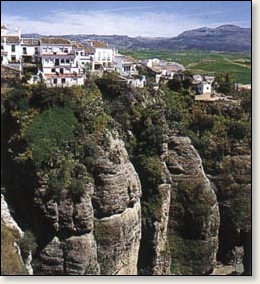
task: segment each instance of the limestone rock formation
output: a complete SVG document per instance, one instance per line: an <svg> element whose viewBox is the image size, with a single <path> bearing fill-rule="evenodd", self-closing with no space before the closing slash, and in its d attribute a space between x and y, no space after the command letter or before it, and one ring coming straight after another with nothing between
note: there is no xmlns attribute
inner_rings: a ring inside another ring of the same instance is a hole
<svg viewBox="0 0 260 284"><path fill-rule="evenodd" d="M215 176L210 176L211 181L216 185L216 192L220 206L221 222L219 238L220 245L217 259L225 263L233 262L237 262L237 259L235 251L237 247L244 251L243 255L244 273L247 274L251 274L251 213L251 155L241 155L237 156L227 156L222 162L220 166L220 173Z"/></svg>
<svg viewBox="0 0 260 284"><path fill-rule="evenodd" d="M131 208L127 208L123 213L114 215L100 219L95 219L95 235L97 243L98 259L101 270L101 275L137 275L137 267L138 253L140 244L141 232L141 218L140 203L139 201Z"/></svg>
<svg viewBox="0 0 260 284"><path fill-rule="evenodd" d="M3 194L1 194L1 225L3 225L10 229L18 234L19 238L23 238L25 234L18 225L16 221L13 218L10 212L7 202L6 202ZM22 263L23 263L29 274L32 275L33 273L33 269L31 265L32 257L31 251L27 253L26 257L22 258L20 249L17 243L14 243L14 249L18 254Z"/></svg>
<svg viewBox="0 0 260 284"><path fill-rule="evenodd" d="M15 231L19 234L19 237L23 237L24 235L24 233L18 225L16 221L15 221L11 215L7 202L6 202L3 194L1 194L1 224L2 224L11 229Z"/></svg>
<svg viewBox="0 0 260 284"><path fill-rule="evenodd" d="M127 152L124 146L124 142L117 138L113 138L112 134L108 133L107 136L107 146L99 149L99 156L95 170L94 175L95 190L94 192L92 201L95 209L95 216L99 218L111 216L111 215L121 213L128 207L132 207L139 199L141 195L141 187L139 178L132 164L130 163Z"/></svg>
<svg viewBox="0 0 260 284"><path fill-rule="evenodd" d="M42 241L42 249L39 253L39 260L38 273L48 275L137 275L137 261L141 235L141 220L140 205L141 187L138 175L129 160L123 141L107 132L106 137L106 142L103 146L99 146L97 162L93 175L94 183L86 184L84 193L78 201L72 200L67 192L62 192L59 200L46 199L46 189L43 185L34 199L46 228L41 229L52 233Z"/></svg>
<svg viewBox="0 0 260 284"><path fill-rule="evenodd" d="M181 270L188 274L196 274L200 275L207 274L212 270L215 264L218 245L218 230L220 221L218 204L215 193L210 183L203 170L201 158L188 137L177 137L173 136L169 138L168 147L162 157L166 164L171 176L172 184L171 199L169 213L168 232L170 249L172 252L172 268L174 263L178 267L182 266L183 269L176 268L175 274L181 273ZM184 250L187 249L186 254L180 250ZM190 263L186 263L188 257ZM196 252L191 250L196 249Z"/></svg>
<svg viewBox="0 0 260 284"><path fill-rule="evenodd" d="M169 248L168 233L168 226L170 209L171 195L171 184L161 184L158 189L160 196L161 201L160 211L160 215L159 220L154 223L155 230L154 235L154 257L152 266L151 271L152 275L171 275L170 267L171 261L171 256Z"/></svg>

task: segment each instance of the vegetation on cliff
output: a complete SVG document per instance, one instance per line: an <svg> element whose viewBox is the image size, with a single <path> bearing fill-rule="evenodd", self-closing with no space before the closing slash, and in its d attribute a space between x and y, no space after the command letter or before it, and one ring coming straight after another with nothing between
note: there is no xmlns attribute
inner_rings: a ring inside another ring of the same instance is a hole
<svg viewBox="0 0 260 284"><path fill-rule="evenodd" d="M105 129L116 130L125 142L130 158L141 180L143 194L141 199L143 240L140 253L139 269L148 274L152 259L152 236L155 230L154 223L159 220L161 199L157 188L162 182L162 144L166 143L169 135L189 136L201 156L205 172L214 176L222 173L225 157L250 154L251 136L250 107L250 94L231 91L241 102L241 104L221 102L215 104L195 102L189 93L189 73L181 84L177 84L178 78L163 86L157 91L151 88L137 89L127 86L113 74L105 74L103 78L92 79L87 86L68 88L46 88L41 85L32 86L24 85L12 86L5 91L1 100L2 126L2 184L6 189L7 197L13 207L16 216L25 229L36 230L31 214L35 193L43 183L47 187L48 197L58 201L64 192L69 194L74 201L81 198L86 184L93 180L93 171L97 157L97 145L106 145ZM176 221L179 227L178 233L172 236L176 249L172 251L172 273L177 271L183 274L198 274L199 260L204 263L210 250L201 250L201 241L196 235L196 231L200 226L202 218L206 218L210 201L205 202L206 196L193 196L193 191L186 185L179 184L176 194ZM240 194L230 198L230 206L228 212L235 224L241 227L248 225L250 196L238 185ZM200 205L202 197L204 206ZM221 201L224 195L219 195ZM189 202L195 198L196 202ZM193 234L187 238L188 233ZM232 167L227 168L232 172Z"/></svg>

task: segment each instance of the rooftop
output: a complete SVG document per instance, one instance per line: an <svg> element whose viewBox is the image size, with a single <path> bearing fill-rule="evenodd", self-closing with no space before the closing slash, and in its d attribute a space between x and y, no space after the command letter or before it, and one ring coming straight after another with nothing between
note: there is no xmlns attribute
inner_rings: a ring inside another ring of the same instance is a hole
<svg viewBox="0 0 260 284"><path fill-rule="evenodd" d="M95 52L94 48L91 46L89 42L84 42L78 43L80 42L73 41L72 44L73 49L77 49L84 50L86 53L90 54L94 54Z"/></svg>
<svg viewBox="0 0 260 284"><path fill-rule="evenodd" d="M4 35L6 36L1 36L1 43L5 41L7 42L5 43L19 43L20 41L20 40L19 36L12 36Z"/></svg>
<svg viewBox="0 0 260 284"><path fill-rule="evenodd" d="M40 45L40 43L39 39L31 38L22 38L22 42L21 45L33 46Z"/></svg>
<svg viewBox="0 0 260 284"><path fill-rule="evenodd" d="M91 45L92 46L96 48L101 47L109 47L107 43L100 41L89 41Z"/></svg>
<svg viewBox="0 0 260 284"><path fill-rule="evenodd" d="M71 42L68 40L63 38L59 38L43 37L45 38L40 38L41 44L56 45L71 45Z"/></svg>

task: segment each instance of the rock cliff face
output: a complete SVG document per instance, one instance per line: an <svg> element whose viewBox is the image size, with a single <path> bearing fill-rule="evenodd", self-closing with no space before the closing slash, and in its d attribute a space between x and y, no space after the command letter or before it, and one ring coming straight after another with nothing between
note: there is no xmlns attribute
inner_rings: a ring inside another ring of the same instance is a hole
<svg viewBox="0 0 260 284"><path fill-rule="evenodd" d="M171 275L170 267L171 263L171 254L169 249L168 232L168 226L170 209L171 193L171 184L160 184L158 190L160 195L161 205L159 209L160 213L159 220L154 223L155 230L154 233L154 256L152 265L151 270L151 275Z"/></svg>
<svg viewBox="0 0 260 284"><path fill-rule="evenodd" d="M156 221L144 233L141 244L146 247L141 249L141 260L152 251L151 262L140 263L140 274L163 275L188 274L202 275L210 273L213 269L216 262L216 257L218 246L218 232L220 220L218 204L215 193L208 178L206 176L203 169L201 159L188 137L177 137L173 136L169 138L169 142L163 144L161 158L162 164L161 179L161 183L158 187L158 201L156 211ZM149 241L150 245L145 244Z"/></svg>
<svg viewBox="0 0 260 284"><path fill-rule="evenodd" d="M141 228L140 200L141 192L141 186L138 176L129 160L123 142L117 138L113 138L112 133L107 133L105 145L99 147L97 163L94 172L94 182L86 185L83 196L77 201L73 201L65 192L61 194L59 201L46 198L46 186L42 185L35 198L35 202L39 210L38 230L44 235L44 230L48 231L41 243L38 255L37 273L47 275L121 275L137 275L137 259L140 242Z"/></svg>
<svg viewBox="0 0 260 284"><path fill-rule="evenodd" d="M208 274L213 268L215 264L218 245L218 231L220 220L217 199L209 181L204 172L201 159L188 137L176 137L172 136L169 140L168 144L162 157L165 162L171 177L172 186L168 225L169 248L172 254L172 273L200 274L198 275ZM190 263L184 263L186 260L190 253Z"/></svg>
<svg viewBox="0 0 260 284"><path fill-rule="evenodd" d="M25 234L18 225L16 221L13 218L11 214L7 203L2 193L1 196L1 225L3 225L15 232L18 236L19 238L23 238ZM25 267L29 274L31 275L33 274L33 270L31 264L32 257L31 252L27 253L26 257L22 258L20 249L16 242L14 245L13 250L16 251L19 256L21 262Z"/></svg>
<svg viewBox="0 0 260 284"><path fill-rule="evenodd" d="M219 243L218 260L219 260L225 263L236 262L234 263L243 262L245 274L251 274L251 192L251 155L240 155L238 156L227 156L222 162L220 166L220 174L210 178L216 187L216 192L220 206L221 222L219 237ZM242 256L238 257L236 252L239 248L243 250Z"/></svg>

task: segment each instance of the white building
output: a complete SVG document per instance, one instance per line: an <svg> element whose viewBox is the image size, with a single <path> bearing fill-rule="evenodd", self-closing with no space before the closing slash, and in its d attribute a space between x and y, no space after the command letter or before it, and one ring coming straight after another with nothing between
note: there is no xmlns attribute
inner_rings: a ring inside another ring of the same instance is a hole
<svg viewBox="0 0 260 284"><path fill-rule="evenodd" d="M22 38L21 41L21 46L23 62L27 62L26 63L30 62L30 63L34 62L38 62L40 59L41 49L40 45L40 41L39 39L31 38Z"/></svg>
<svg viewBox="0 0 260 284"><path fill-rule="evenodd" d="M80 68L81 73L85 73L83 72L88 71L94 70L94 59L95 49L88 44L81 43L77 42L72 42L72 53L73 51L76 57L76 62L78 62L78 65Z"/></svg>
<svg viewBox="0 0 260 284"><path fill-rule="evenodd" d="M70 41L62 38L41 38L41 49L42 71L43 79L48 87L60 86L84 85L84 79L83 75L81 75L79 63L76 59L76 55L74 54L72 49L72 45Z"/></svg>
<svg viewBox="0 0 260 284"><path fill-rule="evenodd" d="M47 53L48 54L42 53L42 64L43 78L45 81L47 86L63 86L80 85L84 85L84 77L80 73L80 69L76 61L76 57L74 54L60 53L53 54Z"/></svg>
<svg viewBox="0 0 260 284"><path fill-rule="evenodd" d="M184 66L176 62L168 62L155 58L153 59L144 60L143 63L145 65L153 71L155 75L155 82L158 83L159 83L160 79L163 78L168 80L173 78L175 73L179 72L183 72L185 70Z"/></svg>
<svg viewBox="0 0 260 284"><path fill-rule="evenodd" d="M204 81L200 83L197 86L197 92L200 94L210 94L212 91L211 83L207 82L208 81Z"/></svg>
<svg viewBox="0 0 260 284"><path fill-rule="evenodd" d="M43 52L44 54L49 53L57 53L61 52L69 54L72 50L72 44L69 40L62 38L56 38L46 37L44 38L40 38L41 51L41 55Z"/></svg>
<svg viewBox="0 0 260 284"><path fill-rule="evenodd" d="M141 88L145 87L146 83L146 77L142 75L141 77L141 75L137 77L133 76L127 79L127 83L132 86L136 87Z"/></svg>
<svg viewBox="0 0 260 284"><path fill-rule="evenodd" d="M124 76L131 75L137 75L138 73L137 68L136 70L137 60L129 56L125 56L120 54L116 54L118 55L115 55L113 61L115 65L115 71L119 73Z"/></svg>
<svg viewBox="0 0 260 284"><path fill-rule="evenodd" d="M5 26L1 25L1 63L5 64L10 63L16 64L20 62L21 58L21 43L20 30L18 30L14 32L10 32L8 28Z"/></svg>
<svg viewBox="0 0 260 284"><path fill-rule="evenodd" d="M90 46L94 48L95 51L94 56L94 63L95 69L99 69L105 67L111 67L112 64L115 51L115 49L106 43L99 41L89 41Z"/></svg>

